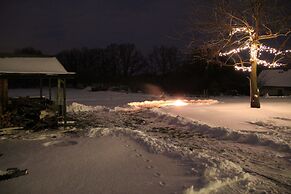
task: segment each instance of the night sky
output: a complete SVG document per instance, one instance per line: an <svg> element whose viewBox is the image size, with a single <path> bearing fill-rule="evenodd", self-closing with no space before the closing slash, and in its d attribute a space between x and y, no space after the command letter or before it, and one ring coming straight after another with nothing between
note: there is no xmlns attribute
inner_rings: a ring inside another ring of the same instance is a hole
<svg viewBox="0 0 291 194"><path fill-rule="evenodd" d="M54 54L64 49L88 47L91 48L104 47L111 43L135 43L137 47L145 51L156 45L164 45L181 47L186 46L186 41L181 40L179 36L187 31L187 24L193 3L193 0L81 0L52 0L48 1L34 0L2 0L0 4L0 21L1 25L0 36L0 52L10 52L18 48L29 47L33 47L41 50L46 53Z"/></svg>

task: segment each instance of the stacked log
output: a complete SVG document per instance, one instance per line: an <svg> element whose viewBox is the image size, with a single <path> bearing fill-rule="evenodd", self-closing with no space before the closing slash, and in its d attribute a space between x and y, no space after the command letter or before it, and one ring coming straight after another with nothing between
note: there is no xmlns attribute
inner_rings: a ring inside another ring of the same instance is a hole
<svg viewBox="0 0 291 194"><path fill-rule="evenodd" d="M13 127L22 127L23 129L38 130L52 128L57 128L57 118L55 113L54 108L53 102L47 99L43 98L37 98L21 97L19 98L11 98L8 105L5 113L1 115L0 120L0 128Z"/></svg>

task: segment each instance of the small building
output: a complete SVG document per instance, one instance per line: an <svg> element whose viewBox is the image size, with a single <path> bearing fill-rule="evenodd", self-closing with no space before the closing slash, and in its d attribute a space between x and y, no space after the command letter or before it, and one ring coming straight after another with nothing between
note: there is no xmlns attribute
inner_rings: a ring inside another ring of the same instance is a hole
<svg viewBox="0 0 291 194"><path fill-rule="evenodd" d="M60 62L54 57L4 57L0 59L0 116L5 113L8 103L8 83L10 79L21 79L25 78L34 79L37 81L39 80L39 97L43 99L43 80L48 79L48 85L49 95L48 97L51 101L52 95L52 82L56 81L57 87L55 103L59 106L58 114L63 117L64 123L66 122L66 79L71 78L75 73L71 72L67 72Z"/></svg>
<svg viewBox="0 0 291 194"><path fill-rule="evenodd" d="M282 69L278 69L276 70L264 70L259 74L258 79L260 87L260 91L262 95L280 96L287 96L291 95L291 69L281 70Z"/></svg>

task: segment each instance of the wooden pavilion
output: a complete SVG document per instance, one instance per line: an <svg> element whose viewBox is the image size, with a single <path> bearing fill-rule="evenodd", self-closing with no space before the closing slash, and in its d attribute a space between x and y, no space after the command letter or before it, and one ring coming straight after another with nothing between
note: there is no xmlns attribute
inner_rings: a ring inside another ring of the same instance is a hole
<svg viewBox="0 0 291 194"><path fill-rule="evenodd" d="M57 88L55 102L58 108L58 115L62 117L65 125L66 123L66 79L71 78L75 73L71 72L67 72L60 62L54 57L5 57L0 59L0 115L4 114L8 104L8 81L11 79L21 79L25 78L36 79L40 81L39 94L40 98L43 98L43 80L48 79L49 100L53 99L52 98L52 81L57 81Z"/></svg>

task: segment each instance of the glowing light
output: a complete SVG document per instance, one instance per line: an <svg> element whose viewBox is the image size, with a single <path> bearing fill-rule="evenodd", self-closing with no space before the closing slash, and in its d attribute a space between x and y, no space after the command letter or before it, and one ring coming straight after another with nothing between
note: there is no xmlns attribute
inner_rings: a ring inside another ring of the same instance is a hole
<svg viewBox="0 0 291 194"><path fill-rule="evenodd" d="M236 28L233 28L231 32L230 31L230 36L235 34L238 33L249 33L247 34L252 35L254 31L252 28L240 27Z"/></svg>
<svg viewBox="0 0 291 194"><path fill-rule="evenodd" d="M250 51L250 61L256 61L258 56L258 45L256 44L251 44Z"/></svg>
<svg viewBox="0 0 291 194"><path fill-rule="evenodd" d="M275 56L280 55L286 55L286 53L290 53L291 51L291 50L287 50L281 51L271 47L263 45L261 45L260 48L261 51L267 52L271 54L274 54Z"/></svg>
<svg viewBox="0 0 291 194"><path fill-rule="evenodd" d="M266 67L272 68L281 67L279 66L283 66L286 64L276 62L270 63L264 60L258 60L257 63Z"/></svg>
<svg viewBox="0 0 291 194"><path fill-rule="evenodd" d="M235 70L240 71L247 72L251 72L252 67L251 69L251 67L239 66L236 65L234 66Z"/></svg>
<svg viewBox="0 0 291 194"><path fill-rule="evenodd" d="M188 105L188 103L184 101L180 100L175 100L177 101L174 101L173 105L176 106L184 106Z"/></svg>
<svg viewBox="0 0 291 194"><path fill-rule="evenodd" d="M247 45L236 49L233 49L227 52L223 53L219 53L219 56L227 56L233 54L240 53L242 51L249 49L249 45L248 47Z"/></svg>
<svg viewBox="0 0 291 194"><path fill-rule="evenodd" d="M218 102L219 101L210 99L208 100L181 100L177 99L179 100L158 100L150 101L138 102L134 102L128 103L129 106L137 108L158 108L168 106L176 106L180 107L181 106L185 106L190 104L203 105L208 105L218 103Z"/></svg>

